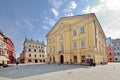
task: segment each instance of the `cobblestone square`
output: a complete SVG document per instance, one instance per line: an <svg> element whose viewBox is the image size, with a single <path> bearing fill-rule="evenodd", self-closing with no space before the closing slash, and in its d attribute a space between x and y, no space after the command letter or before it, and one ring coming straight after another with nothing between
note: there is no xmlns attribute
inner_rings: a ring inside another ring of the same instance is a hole
<svg viewBox="0 0 120 80"><path fill-rule="evenodd" d="M6 68L0 69L0 80L119 80L120 78L120 74L119 76L120 72L120 63L110 63L106 65L98 65L95 67L86 66L80 65L60 65L60 66L56 64L49 64L51 65L45 64L34 64L24 65L14 66Z"/></svg>

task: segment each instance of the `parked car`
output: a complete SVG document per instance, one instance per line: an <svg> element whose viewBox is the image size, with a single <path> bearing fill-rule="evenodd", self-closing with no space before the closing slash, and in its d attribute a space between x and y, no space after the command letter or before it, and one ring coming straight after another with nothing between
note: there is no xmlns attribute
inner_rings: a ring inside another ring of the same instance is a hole
<svg viewBox="0 0 120 80"><path fill-rule="evenodd" d="M8 67L8 65L6 64L0 64L0 66L4 68L4 67Z"/></svg>

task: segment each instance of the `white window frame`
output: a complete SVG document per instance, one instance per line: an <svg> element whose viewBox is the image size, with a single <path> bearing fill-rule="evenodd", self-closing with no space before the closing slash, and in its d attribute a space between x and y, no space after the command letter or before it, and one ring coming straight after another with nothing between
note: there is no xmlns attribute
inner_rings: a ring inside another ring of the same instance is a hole
<svg viewBox="0 0 120 80"><path fill-rule="evenodd" d="M75 36L77 35L77 30L76 29L72 31L72 35Z"/></svg>
<svg viewBox="0 0 120 80"><path fill-rule="evenodd" d="M77 41L74 41L73 44L73 49L77 49Z"/></svg>
<svg viewBox="0 0 120 80"><path fill-rule="evenodd" d="M80 47L82 48L86 48L86 40L85 39L81 39L80 42Z"/></svg>
<svg viewBox="0 0 120 80"><path fill-rule="evenodd" d="M64 44L62 42L60 45L60 50L63 51L64 51Z"/></svg>
<svg viewBox="0 0 120 80"><path fill-rule="evenodd" d="M81 27L80 28L80 33L85 33L85 26Z"/></svg>
<svg viewBox="0 0 120 80"><path fill-rule="evenodd" d="M60 39L63 39L64 37L63 33L60 33Z"/></svg>

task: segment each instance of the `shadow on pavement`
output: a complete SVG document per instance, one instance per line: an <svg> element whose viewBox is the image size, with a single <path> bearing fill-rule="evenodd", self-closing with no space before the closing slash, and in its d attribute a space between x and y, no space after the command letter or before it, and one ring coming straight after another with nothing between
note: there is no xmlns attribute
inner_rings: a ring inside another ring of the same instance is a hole
<svg viewBox="0 0 120 80"><path fill-rule="evenodd" d="M58 65L60 64L48 64L50 65L46 64L34 64L32 65L23 65L13 66L5 68L0 69L0 77L11 78L12 79L16 79L26 77L38 75L47 73L60 71L72 69L81 68L90 68L90 66L87 66L75 64L70 65L70 64L65 65L63 64Z"/></svg>

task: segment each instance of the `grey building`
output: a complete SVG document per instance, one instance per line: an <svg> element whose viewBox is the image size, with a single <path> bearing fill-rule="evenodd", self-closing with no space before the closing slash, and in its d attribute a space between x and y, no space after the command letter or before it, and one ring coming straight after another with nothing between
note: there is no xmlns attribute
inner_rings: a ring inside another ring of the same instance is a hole
<svg viewBox="0 0 120 80"><path fill-rule="evenodd" d="M112 39L112 42L114 50L114 61L116 62L120 62L120 39Z"/></svg>

